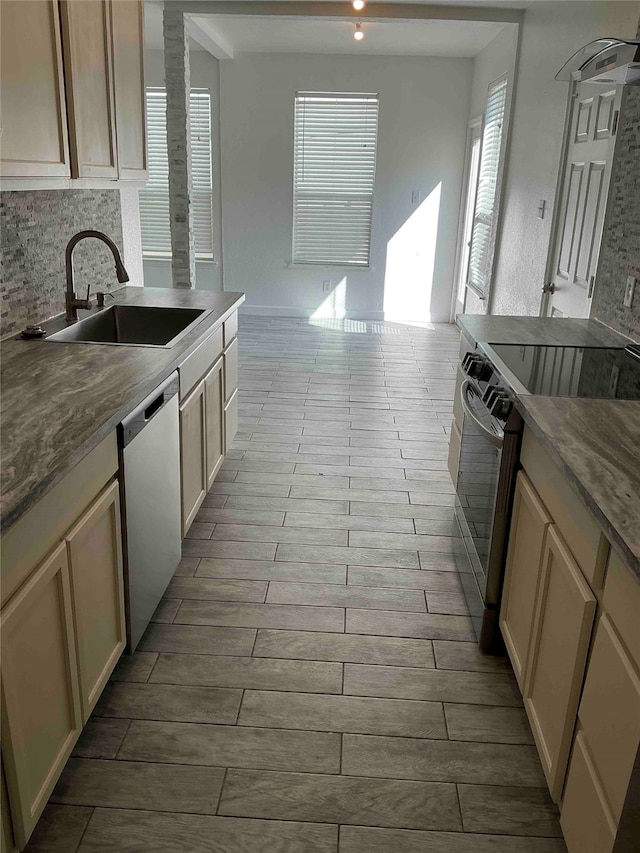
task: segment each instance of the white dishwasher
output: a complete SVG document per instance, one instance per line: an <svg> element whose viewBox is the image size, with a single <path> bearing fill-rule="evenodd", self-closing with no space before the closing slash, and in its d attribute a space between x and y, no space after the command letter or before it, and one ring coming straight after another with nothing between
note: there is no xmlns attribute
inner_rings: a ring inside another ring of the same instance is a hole
<svg viewBox="0 0 640 853"><path fill-rule="evenodd" d="M121 495L125 564L125 591L127 618L128 650L134 652L181 559L179 420L178 411L178 373L174 372L118 426Z"/></svg>

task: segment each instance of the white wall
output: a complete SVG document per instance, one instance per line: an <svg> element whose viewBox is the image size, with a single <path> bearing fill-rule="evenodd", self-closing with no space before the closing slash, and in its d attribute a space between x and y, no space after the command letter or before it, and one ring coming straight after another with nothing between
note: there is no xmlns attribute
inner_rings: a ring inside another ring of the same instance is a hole
<svg viewBox="0 0 640 853"><path fill-rule="evenodd" d="M191 48L190 55L191 85L195 88L207 88L211 95L211 122L213 195L214 261L201 260L196 262L196 289L222 291L222 225L220 176L221 174L219 141L220 137L219 122L220 111L219 104L219 81L218 60L205 51ZM172 284L171 261L158 259L144 259L144 281L146 286L171 288ZM164 87L164 54L162 50L154 49L145 51L145 68L146 86Z"/></svg>
<svg viewBox="0 0 640 853"><path fill-rule="evenodd" d="M305 316L315 312L323 302L344 301L345 317L381 319L390 298L410 306L412 319L448 321L453 275L464 148L472 74L472 60L443 58L277 54L239 54L231 61L220 62L224 290L243 290L247 295L247 311ZM372 244L372 270L362 271L290 267L291 254L294 95L298 90L380 92L379 133ZM328 300L322 281L337 285L347 280ZM421 191L422 205L412 204L412 189Z"/></svg>
<svg viewBox="0 0 640 853"><path fill-rule="evenodd" d="M559 168L569 84L556 82L553 77L567 59L579 48L595 38L608 35L634 37L638 22L639 2L595 2L538 0L527 8L524 19L504 195L502 229L497 247L495 274L489 308L491 313L538 315L551 231L554 197ZM538 219L537 210L541 198L548 202L544 220Z"/></svg>

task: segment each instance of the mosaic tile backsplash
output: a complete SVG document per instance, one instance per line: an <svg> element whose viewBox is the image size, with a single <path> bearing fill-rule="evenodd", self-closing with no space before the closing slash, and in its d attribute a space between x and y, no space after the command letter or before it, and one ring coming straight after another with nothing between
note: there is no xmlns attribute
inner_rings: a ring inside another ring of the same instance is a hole
<svg viewBox="0 0 640 853"><path fill-rule="evenodd" d="M65 280L65 248L69 238L80 230L93 229L102 231L111 237L122 251L122 231L120 193L116 190L71 189L67 190L13 191L0 193L0 338L13 335L29 324L43 321L64 311ZM89 285L92 292L120 287L115 276L112 254L101 241L86 239L76 246L73 257L76 292L83 298Z"/></svg>
<svg viewBox="0 0 640 853"><path fill-rule="evenodd" d="M612 205L603 236L599 262L598 286L596 291L594 311L596 318L618 331L636 340L640 340L640 87L629 87L623 115L618 132L619 136L610 187ZM627 276L635 276L637 280L635 295L631 310L623 305Z"/></svg>

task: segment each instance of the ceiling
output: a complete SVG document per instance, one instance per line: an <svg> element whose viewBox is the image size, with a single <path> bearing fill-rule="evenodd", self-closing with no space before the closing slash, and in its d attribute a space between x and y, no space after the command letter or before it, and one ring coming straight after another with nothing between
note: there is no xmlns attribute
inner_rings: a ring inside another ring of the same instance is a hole
<svg viewBox="0 0 640 853"><path fill-rule="evenodd" d="M473 57L492 41L507 24L482 21L417 20L363 21L364 41L356 42L353 38L355 15L351 21L312 17L272 17L264 15L226 15L191 15L192 19L203 28L214 41L218 41L233 52L340 54L371 55ZM153 49L163 49L162 22L162 3L147 2L145 6L146 20L145 27L146 47ZM529 3L513 1L501 6L522 7ZM477 0L474 5L499 5ZM440 0L439 6L452 0ZM193 49L201 49L199 45L192 43ZM370 2L369 9L376 4Z"/></svg>

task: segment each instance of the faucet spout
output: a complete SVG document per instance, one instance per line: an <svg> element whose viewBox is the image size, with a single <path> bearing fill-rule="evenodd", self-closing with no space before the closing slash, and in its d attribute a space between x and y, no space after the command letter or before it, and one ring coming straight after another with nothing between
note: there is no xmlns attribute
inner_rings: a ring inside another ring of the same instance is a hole
<svg viewBox="0 0 640 853"><path fill-rule="evenodd" d="M65 252L66 274L66 295L65 299L66 309L66 320L71 321L77 321L78 317L77 312L78 308L87 309L91 307L88 290L86 299L77 299L74 286L72 255L75 247L83 238L92 237L98 239L105 243L111 251L114 259L117 279L121 284L129 281L129 276L124 265L118 248L112 239L102 232L95 230L84 230L72 236L67 245Z"/></svg>

